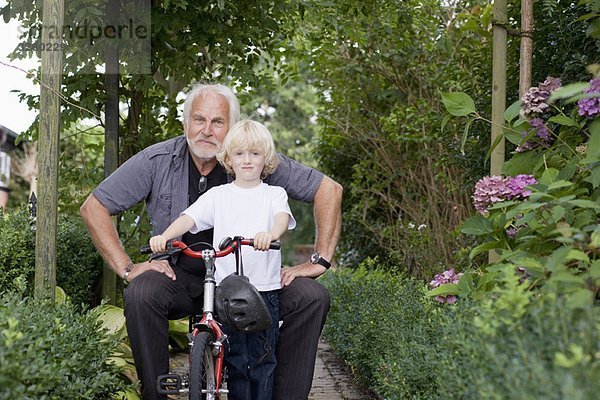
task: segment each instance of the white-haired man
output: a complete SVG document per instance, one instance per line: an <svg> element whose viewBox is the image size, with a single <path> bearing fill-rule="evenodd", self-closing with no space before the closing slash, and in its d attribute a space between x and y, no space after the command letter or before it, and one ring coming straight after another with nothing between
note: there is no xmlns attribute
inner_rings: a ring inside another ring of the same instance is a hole
<svg viewBox="0 0 600 400"><path fill-rule="evenodd" d="M230 127L239 120L239 103L232 91L225 85L195 85L185 100L183 124L184 135L148 147L127 161L97 187L81 207L81 213L97 249L109 266L129 283L124 292L126 323L137 371L142 383L143 399L161 399L156 389L156 377L168 372L168 320L181 318L201 308L203 270L196 260L181 255L173 266L166 261L156 261L134 264L124 250L110 217L145 200L154 235L160 233L190 205L211 187L227 183L231 179L215 157ZM280 155L281 164L265 183L283 187L291 198L313 203L317 232L314 253L306 263L282 269L281 276L283 288L280 293L280 318L283 322L277 351L277 367L275 377L274 398L283 400L306 399L311 387L318 340L329 308L329 295L326 289L314 280L328 269L340 234L342 186L323 174ZM197 234L183 234L184 243L212 242L212 231L204 231Z"/></svg>

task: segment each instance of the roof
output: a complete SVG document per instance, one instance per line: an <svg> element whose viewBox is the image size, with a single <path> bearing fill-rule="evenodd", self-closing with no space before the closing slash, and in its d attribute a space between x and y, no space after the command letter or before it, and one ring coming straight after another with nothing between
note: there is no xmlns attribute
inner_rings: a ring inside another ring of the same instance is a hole
<svg viewBox="0 0 600 400"><path fill-rule="evenodd" d="M0 124L0 149L7 151L11 150L15 148L15 141L19 135L10 129Z"/></svg>

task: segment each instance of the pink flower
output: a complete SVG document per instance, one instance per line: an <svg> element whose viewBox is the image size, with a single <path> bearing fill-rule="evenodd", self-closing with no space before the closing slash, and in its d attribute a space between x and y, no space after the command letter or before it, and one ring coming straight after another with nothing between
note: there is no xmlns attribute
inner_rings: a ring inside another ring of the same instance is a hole
<svg viewBox="0 0 600 400"><path fill-rule="evenodd" d="M460 278L463 274L462 273L456 274L453 268L440 273L435 275L433 280L430 283L430 287L434 288L438 287L444 284L450 283L457 284ZM454 304L458 299L456 295L437 295L434 299L441 303Z"/></svg>
<svg viewBox="0 0 600 400"><path fill-rule="evenodd" d="M507 200L525 198L531 195L531 191L524 188L537 182L533 176L524 174L513 177L508 177L504 178L500 176L496 176L484 177L477 182L475 186L475 190L472 196L476 210L483 215L487 215L489 204L500 202Z"/></svg>

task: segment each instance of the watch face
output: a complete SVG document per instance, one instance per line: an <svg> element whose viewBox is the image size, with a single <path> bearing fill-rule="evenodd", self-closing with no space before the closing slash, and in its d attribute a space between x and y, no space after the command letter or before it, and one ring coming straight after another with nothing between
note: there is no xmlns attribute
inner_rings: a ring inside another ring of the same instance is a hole
<svg viewBox="0 0 600 400"><path fill-rule="evenodd" d="M311 254L310 258L310 262L313 264L314 264L318 263L320 256L318 252L315 252Z"/></svg>

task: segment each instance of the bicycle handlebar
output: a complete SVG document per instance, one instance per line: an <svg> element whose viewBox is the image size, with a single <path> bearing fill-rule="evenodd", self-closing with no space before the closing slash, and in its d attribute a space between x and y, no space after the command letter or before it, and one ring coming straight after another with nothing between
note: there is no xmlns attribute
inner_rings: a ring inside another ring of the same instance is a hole
<svg viewBox="0 0 600 400"><path fill-rule="evenodd" d="M158 254L156 257L152 257L152 259L165 259L178 252L182 252L187 255L193 258L203 258L202 251L197 251L193 250L186 244L180 241L174 240L169 240L167 243L167 248L166 252ZM238 248L238 244L250 246L254 246L254 238L239 238L237 237L233 239L227 237L220 243L221 250L217 251L215 249L215 258L223 257L233 252ZM281 246L280 241L273 241L270 245L269 249L276 250L280 250ZM152 252L151 247L147 245L140 248L140 252L143 254L151 254Z"/></svg>

